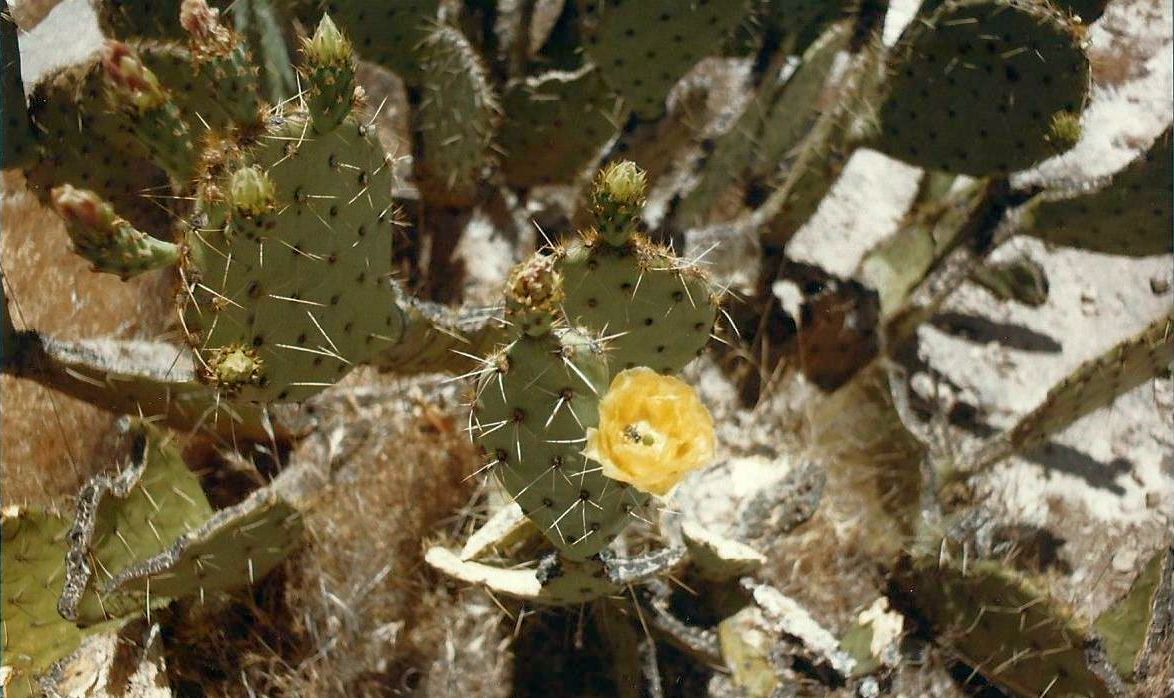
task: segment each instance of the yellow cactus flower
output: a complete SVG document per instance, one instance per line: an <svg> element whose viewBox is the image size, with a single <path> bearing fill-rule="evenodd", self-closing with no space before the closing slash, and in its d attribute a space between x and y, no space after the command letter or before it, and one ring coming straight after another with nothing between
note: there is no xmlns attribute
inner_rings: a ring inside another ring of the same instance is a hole
<svg viewBox="0 0 1174 698"><path fill-rule="evenodd" d="M599 427L588 429L585 456L600 463L605 476L629 483L644 491L663 496L690 471L712 460L715 447L713 418L691 386L675 377L662 375L646 367L638 367L618 373L599 403Z"/></svg>

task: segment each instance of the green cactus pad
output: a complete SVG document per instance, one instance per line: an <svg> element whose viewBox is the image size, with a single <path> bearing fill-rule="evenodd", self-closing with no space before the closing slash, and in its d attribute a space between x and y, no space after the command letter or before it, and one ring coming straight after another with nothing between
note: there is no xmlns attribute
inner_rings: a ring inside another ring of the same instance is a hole
<svg viewBox="0 0 1174 698"><path fill-rule="evenodd" d="M232 125L232 113L221 96L222 84L198 77L192 52L178 44L151 42L143 42L133 45L143 64L155 74L187 121L197 139L202 139L208 130L221 131Z"/></svg>
<svg viewBox="0 0 1174 698"><path fill-rule="evenodd" d="M108 40L102 50L103 65L107 99L112 108L126 115L133 133L147 149L153 159L167 171L175 181L186 184L193 174L196 154L191 130L179 112L179 108L160 84L157 77L146 67L132 48L121 42Z"/></svg>
<svg viewBox="0 0 1174 698"><path fill-rule="evenodd" d="M396 214L390 196L392 171L373 134L350 118L330 133L314 134L304 113L271 118L267 132L255 146L231 156L211 174L199 194L200 221L187 237L191 252L182 267L188 286L184 316L190 342L199 354L206 379L244 401L302 401L341 378L349 369L401 340L406 321L388 279ZM234 349L253 351L260 365L254 380L234 381L223 375L217 362Z"/></svg>
<svg viewBox="0 0 1174 698"><path fill-rule="evenodd" d="M25 172L30 186L43 201L47 201L52 187L67 183L92 190L113 205L120 215L140 229L150 231L166 230L168 216L162 200L147 197L158 192L170 193L167 176L150 158L149 153L127 129L126 118L108 113L102 69L98 58L53 72L36 85L30 99L29 109L37 139L45 154L31 162Z"/></svg>
<svg viewBox="0 0 1174 698"><path fill-rule="evenodd" d="M904 560L894 583L915 616L928 623L940 642L982 675L1019 696L1085 696L1091 698L1116 698L1114 684L1092 668L1087 648L1090 629L1028 579L992 560L968 560L965 565L955 560L941 560L935 555Z"/></svg>
<svg viewBox="0 0 1174 698"><path fill-rule="evenodd" d="M13 674L4 687L4 695L13 698L36 695L34 679L54 662L72 652L82 640L83 632L57 614L56 604L64 578L64 564L67 547L66 540L69 524L63 518L44 511L6 508L0 523L3 583L0 629L4 668L13 670Z"/></svg>
<svg viewBox="0 0 1174 698"><path fill-rule="evenodd" d="M302 514L268 490L261 490L237 505L218 511L198 528L180 537L165 550L151 558L139 561L123 570L103 584L102 591L106 594L133 591L176 598L241 588L254 584L285 559L300 545L303 529Z"/></svg>
<svg viewBox="0 0 1174 698"><path fill-rule="evenodd" d="M427 77L421 66L417 49L430 30L436 26L440 0L394 0L374 5L366 0L317 0L312 2L299 2L294 9L299 19L308 26L316 26L323 13L327 13L350 40L359 56L366 61L377 63L398 74L408 83L414 85Z"/></svg>
<svg viewBox="0 0 1174 698"><path fill-rule="evenodd" d="M206 0L185 0L181 5L180 22L188 34L188 44L193 60L194 78L215 86L217 101L229 114L233 123L250 127L259 126L262 115L260 91L260 69L255 65L248 47L243 38L224 25L219 16L219 11L208 6Z"/></svg>
<svg viewBox="0 0 1174 698"><path fill-rule="evenodd" d="M294 95L298 90L295 72L289 61L289 54L283 33L282 18L272 0L236 0L232 5L232 17L235 30L242 35L252 54L257 58L263 95L270 104L280 103Z"/></svg>
<svg viewBox="0 0 1174 698"><path fill-rule="evenodd" d="M567 318L573 323L615 338L608 341L609 365L613 373L637 366L646 366L663 373L676 373L701 352L708 342L717 316L719 297L704 272L639 235L635 236L626 246L614 247L592 237L581 238L561 251L557 269L563 274L565 297L563 305Z"/></svg>
<svg viewBox="0 0 1174 698"><path fill-rule="evenodd" d="M712 0L682 3L677 0L646 0L642 2L620 2L615 0L580 3L586 54L599 68L605 81L623 95L632 110L642 118L653 119L663 114L668 93L681 77L704 57L711 54L722 41L748 14L749 4L746 0Z"/></svg>
<svg viewBox="0 0 1174 698"><path fill-rule="evenodd" d="M563 553L573 559L584 559L602 550L630 520L630 512L648 501L648 496L625 484L603 476L599 467L584 457L586 429L597 425L599 396L608 388L608 373L601 346L577 332L563 329L537 337L522 336L497 355L486 360L486 368L477 384L478 396L473 415L475 436L500 481L524 512Z"/></svg>
<svg viewBox="0 0 1174 698"><path fill-rule="evenodd" d="M221 398L220 392L200 382L197 377L191 353L182 348L161 342L109 340L65 341L31 332L23 332L7 338L5 372L11 375L27 378L111 412L156 417L178 430L217 433L232 444L242 439L268 442L274 429L280 439L291 435L265 417L262 409L253 405L232 404Z"/></svg>
<svg viewBox="0 0 1174 698"><path fill-rule="evenodd" d="M137 562L162 552L171 541L197 528L213 513L195 474L187 468L171 436L140 422L133 437L137 440L135 463L115 477L100 475L92 479L79 493L77 516L69 537L71 546L59 610L62 615L84 626L132 614L167 600L164 594L154 594L152 600L136 595L109 595L97 593L115 574Z"/></svg>
<svg viewBox="0 0 1174 698"><path fill-rule="evenodd" d="M950 0L924 21L915 21L903 36L890 67L891 79L879 110L877 133L870 146L919 166L975 176L1004 174L1020 170L1057 152L1049 137L1053 116L1059 112L1081 113L1089 88L1089 62L1082 49L1080 27L1046 3L1029 0Z"/></svg>
<svg viewBox="0 0 1174 698"><path fill-rule="evenodd" d="M1153 621L1161 612L1155 605L1163 601L1163 593L1168 599L1171 592L1169 588L1162 590L1162 585L1170 586L1170 569L1174 569L1174 548L1165 548L1154 555L1137 576L1127 594L1098 617L1094 623L1095 630L1104 638L1108 657L1115 668L1124 678L1130 679L1134 674L1138 659Z"/></svg>
<svg viewBox="0 0 1174 698"><path fill-rule="evenodd" d="M1026 233L1050 243L1110 254L1137 256L1170 254L1172 246L1171 230L1172 210L1171 191L1174 187L1172 168L1171 134L1168 129L1148 151L1115 176L1108 185L1090 193L1073 197L1044 195L1028 206L1029 217L1023 228Z"/></svg>
<svg viewBox="0 0 1174 698"><path fill-rule="evenodd" d="M500 126L499 145L503 154L502 171L508 184L517 187L528 187L572 180L600 155L602 147L617 134L620 115L610 90L600 77L597 69L586 67L575 72L550 72L515 83L505 90L501 106L508 119Z"/></svg>
<svg viewBox="0 0 1174 698"><path fill-rule="evenodd" d="M1121 342L1103 354L1081 365L1049 391L1044 401L1010 430L1002 441L1013 450L1025 450L1039 445L1052 435L1089 413L1112 402L1116 397L1153 378L1169 367L1174 358L1174 316L1166 315L1157 319L1136 335Z"/></svg>
<svg viewBox="0 0 1174 698"><path fill-rule="evenodd" d="M499 115L499 108L486 71L473 47L460 31L451 27L439 27L420 44L421 67L430 78L420 86L420 100L414 112L415 147L414 170L417 183L426 201L435 205L468 205L475 201L481 186L495 159L491 146Z"/></svg>

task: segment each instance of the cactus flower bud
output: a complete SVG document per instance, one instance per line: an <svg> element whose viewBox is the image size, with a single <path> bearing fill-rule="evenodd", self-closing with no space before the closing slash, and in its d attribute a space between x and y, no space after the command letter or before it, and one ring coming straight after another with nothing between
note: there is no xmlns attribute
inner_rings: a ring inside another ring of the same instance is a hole
<svg viewBox="0 0 1174 698"><path fill-rule="evenodd" d="M311 39L305 42L303 49L307 60L316 66L351 66L355 60L351 44L343 35L328 15L323 15Z"/></svg>
<svg viewBox="0 0 1174 698"><path fill-rule="evenodd" d="M51 200L56 210L68 223L77 224L88 230L113 230L118 219L112 207L91 191L79 189L68 184L52 189Z"/></svg>
<svg viewBox="0 0 1174 698"><path fill-rule="evenodd" d="M275 186L269 176L256 166L249 166L238 169L232 173L229 185L229 197L232 204L236 209L246 215L257 215L263 213L273 205L275 196Z"/></svg>
<svg viewBox="0 0 1174 698"><path fill-rule="evenodd" d="M604 198L614 203L637 207L643 204L647 186L646 172L632 162L627 160L612 163L604 168L598 178L595 195L597 199Z"/></svg>
<svg viewBox="0 0 1174 698"><path fill-rule="evenodd" d="M688 472L709 462L713 457L715 446L714 424L712 417L691 386L675 377L662 375L646 367L638 367L618 373L600 402L598 428L587 429L587 445L582 454L600 463L604 476L629 483L644 491L662 496L669 492Z"/></svg>
<svg viewBox="0 0 1174 698"><path fill-rule="evenodd" d="M231 390L243 385L254 384L259 381L263 371L263 364L253 348L235 344L228 346L215 348L210 351L206 359L209 377L216 384Z"/></svg>
<svg viewBox="0 0 1174 698"><path fill-rule="evenodd" d="M630 161L621 161L608 164L597 177L591 192L591 208L596 218L600 232L608 243L616 246L624 244L635 230L635 222L644 203L647 186L646 172Z"/></svg>
<svg viewBox="0 0 1174 698"><path fill-rule="evenodd" d="M215 55L225 55L232 50L236 42L230 31L221 24L219 17L219 10L210 7L205 0L183 0L180 9L180 24L190 35L195 46L201 51Z"/></svg>
<svg viewBox="0 0 1174 698"><path fill-rule="evenodd" d="M102 49L102 65L109 83L122 95L129 99L134 107L140 111L158 107L167 101L167 97L154 73L143 64L127 44L118 41L108 40Z"/></svg>
<svg viewBox="0 0 1174 698"><path fill-rule="evenodd" d="M553 318L559 315L565 295L562 275L556 270L554 257L537 255L515 267L508 278L506 287L507 315L526 335L539 336L550 330Z"/></svg>
<svg viewBox="0 0 1174 698"><path fill-rule="evenodd" d="M118 215L112 206L92 191L79 189L67 184L51 190L50 201L66 223L66 230L74 245L75 251L93 263L95 270L119 275L124 279L142 272L172 265L178 260L179 247L172 243L156 239L139 231Z"/></svg>

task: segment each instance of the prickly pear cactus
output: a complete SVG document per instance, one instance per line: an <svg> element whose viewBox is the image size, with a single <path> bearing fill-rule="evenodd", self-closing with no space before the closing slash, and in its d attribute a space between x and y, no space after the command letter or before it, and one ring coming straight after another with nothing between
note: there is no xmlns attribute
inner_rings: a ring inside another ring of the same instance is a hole
<svg viewBox="0 0 1174 698"><path fill-rule="evenodd" d="M721 296L699 264L676 257L670 250L653 243L637 232L645 187L643 172L628 162L610 165L597 176L593 206L598 226L556 253L565 291L563 309L570 322L608 335L612 373L643 365L666 374L676 373L703 350L712 334Z"/></svg>
<svg viewBox="0 0 1174 698"><path fill-rule="evenodd" d="M666 96L674 84L706 54L701 46L719 41L736 27L749 12L748 0L712 0L682 3L675 0L653 0L638 3L601 0L597 2L581 3L586 53L602 72L604 79L622 95L636 114L643 118L654 118L664 113Z"/></svg>
<svg viewBox="0 0 1174 698"><path fill-rule="evenodd" d="M419 101L415 113L415 176L427 199L441 205L466 205L474 201L483 181L495 162L492 145L500 110L486 71L473 47L461 32L451 27L440 27L427 36L420 46L422 68L432 78L420 87Z"/></svg>
<svg viewBox="0 0 1174 698"><path fill-rule="evenodd" d="M1059 113L1079 113L1083 108L1089 80L1089 62L1083 51L1083 28L1047 3L1030 0L948 0L924 21L914 21L902 38L878 114L877 134L873 146L891 155L923 167L977 176L1003 174L1024 168L1057 152L1050 138L1053 119Z"/></svg>
<svg viewBox="0 0 1174 698"><path fill-rule="evenodd" d="M1106 698L1121 696L1121 680L1115 676L1095 649L1090 647L1090 628L1036 584L996 561L939 559L936 554L908 559L896 577L898 593L911 602L915 613L929 623L941 642L961 659L998 684L1019 696L1036 696L1049 693Z"/></svg>
<svg viewBox="0 0 1174 698"><path fill-rule="evenodd" d="M493 471L521 508L566 556L582 560L600 551L630 521L629 514L648 501L647 495L602 475L598 466L584 458L585 430L597 425L599 397L607 390L608 376L603 344L564 326L537 337L522 335L497 355L488 357L478 383L473 428L478 444L485 450Z"/></svg>
<svg viewBox="0 0 1174 698"><path fill-rule="evenodd" d="M85 626L137 613L152 603L166 602L168 594L156 593L153 600L139 595L107 594L102 591L107 581L121 570L164 549L169 541L193 530L212 515L212 509L204 495L197 477L186 466L171 435L144 424L134 426L136 461L116 477L100 475L89 482L79 494L77 515L69 537L71 548L58 610L62 616Z"/></svg>
<svg viewBox="0 0 1174 698"><path fill-rule="evenodd" d="M1174 568L1174 548L1158 550L1142 568L1126 595L1097 618L1094 624L1095 629L1104 639L1108 658L1120 674L1130 680L1134 675L1148 636L1154 624L1160 621L1161 614L1169 612L1159 606L1164 603L1168 605L1171 597L1171 572Z"/></svg>
<svg viewBox="0 0 1174 698"><path fill-rule="evenodd" d="M49 512L5 507L1 523L3 580L1 634L4 669L13 673L5 679L4 694L13 698L35 695L35 678L58 659L74 650L81 641L82 631L57 613L56 605L63 581L69 524L66 520Z"/></svg>
<svg viewBox="0 0 1174 698"><path fill-rule="evenodd" d="M1174 185L1174 172L1171 131L1167 129L1147 151L1114 177L1110 183L1091 192L1077 192L1075 196L1062 193L1044 195L1027 206L1028 218L1023 225L1026 233L1050 243L1110 254L1144 256L1170 253L1172 245L1169 222L1173 216L1170 192Z"/></svg>
<svg viewBox="0 0 1174 698"><path fill-rule="evenodd" d="M101 589L107 594L132 592L177 598L190 596L203 597L214 592L236 589L254 584L290 555L300 544L303 528L301 513L270 490L260 490L242 503L216 512L198 527L179 537L160 553L126 567L103 584Z"/></svg>
<svg viewBox="0 0 1174 698"><path fill-rule="evenodd" d="M142 195L143 192L161 190L167 186L167 178L163 171L151 161L147 150L117 119L103 118L107 108L104 73L100 61L96 60L64 68L38 83L30 97L29 112L39 153L45 156L32 158L25 168L25 174L33 191L45 201L54 187L66 183L93 191L103 199L110 202L121 215L138 227L149 230L166 228L166 211Z"/></svg>
<svg viewBox="0 0 1174 698"><path fill-rule="evenodd" d="M369 128L352 113L340 122L332 102L316 113L312 99L308 111L274 112L267 116L265 130L253 143L227 144L219 150L220 159L208 165L197 194L197 211L180 271L186 281L185 326L208 380L231 396L247 401L294 401L304 399L338 380L353 365L367 361L400 338L406 323L385 274L390 261L396 211L390 197L391 173L389 161ZM334 70L318 69L313 60L332 60L326 52L310 52L309 74L324 78L328 87L338 81Z"/></svg>
<svg viewBox="0 0 1174 698"><path fill-rule="evenodd" d="M200 355L208 379L231 394L252 401L290 401L304 399L336 381L352 366L371 358L384 346L398 341L404 324L376 260L390 260L396 212L389 196L391 175L386 157L365 126L350 118L331 131L315 134L311 117L304 113L272 117L265 133L253 147L235 151L213 171L199 193L200 207L182 269L189 286L185 320L189 341Z"/></svg>
<svg viewBox="0 0 1174 698"><path fill-rule="evenodd" d="M1000 459L1011 452L1030 449L1039 445L1052 435L1083 416L1110 403L1119 396L1166 370L1174 360L1174 318L1167 314L1154 320L1150 325L1133 337L1125 340L1101 355L1084 363L1049 391L1043 402L1006 433L987 446L979 456L979 463L985 465Z"/></svg>
<svg viewBox="0 0 1174 698"><path fill-rule="evenodd" d="M502 175L514 187L528 187L565 181L574 177L595 158L603 147L617 132L618 110L608 99L612 93L594 66L586 66L573 72L554 71L519 81L508 88L502 95L502 110L507 117L500 129L498 142L503 154Z"/></svg>
<svg viewBox="0 0 1174 698"><path fill-rule="evenodd" d="M636 234L646 188L645 174L631 162L609 164L598 176L590 196L597 227L576 246L537 254L516 268L506 289L507 315L515 338L497 353L484 359L478 376L471 431L506 491L568 561L582 561L602 551L651 500L651 494L665 495L686 471L712 455L712 420L687 385L656 373L674 374L706 344L716 313L716 295L701 272ZM631 372L614 369L615 360L632 367ZM664 346L665 338L675 336L672 352Z"/></svg>

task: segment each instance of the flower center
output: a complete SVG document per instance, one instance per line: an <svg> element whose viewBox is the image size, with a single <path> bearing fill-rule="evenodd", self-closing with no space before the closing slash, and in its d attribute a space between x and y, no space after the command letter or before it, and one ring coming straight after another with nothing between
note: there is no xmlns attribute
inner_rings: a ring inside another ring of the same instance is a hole
<svg viewBox="0 0 1174 698"><path fill-rule="evenodd" d="M654 428L646 421L641 420L637 422L628 424L623 429L623 434L626 440L632 443L648 447L654 446L659 440L663 438L662 434Z"/></svg>

